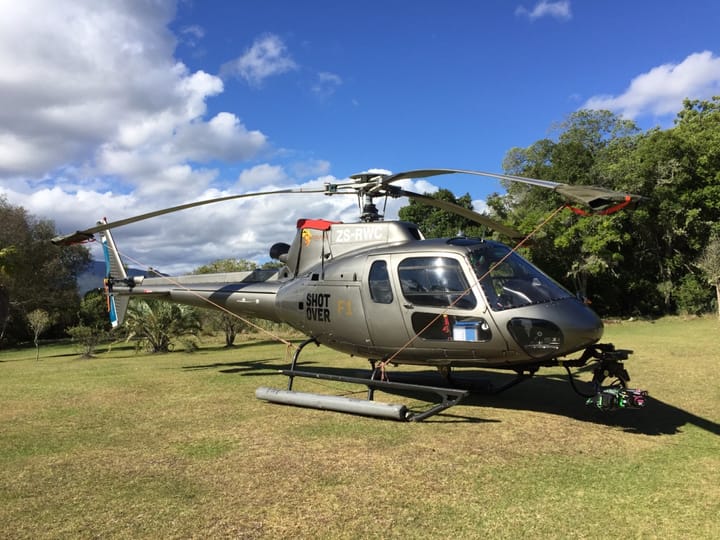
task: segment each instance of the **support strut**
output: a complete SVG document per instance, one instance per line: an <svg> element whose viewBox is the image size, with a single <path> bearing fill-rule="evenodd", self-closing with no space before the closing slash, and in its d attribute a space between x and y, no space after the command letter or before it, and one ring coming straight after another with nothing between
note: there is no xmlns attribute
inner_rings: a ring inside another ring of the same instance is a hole
<svg viewBox="0 0 720 540"><path fill-rule="evenodd" d="M291 373L295 371L295 368L301 352L304 347L311 343L315 343L317 347L321 344L313 337L311 337L302 342L294 354L291 362L290 371ZM292 389L294 375L288 375L288 383L287 390L291 391Z"/></svg>

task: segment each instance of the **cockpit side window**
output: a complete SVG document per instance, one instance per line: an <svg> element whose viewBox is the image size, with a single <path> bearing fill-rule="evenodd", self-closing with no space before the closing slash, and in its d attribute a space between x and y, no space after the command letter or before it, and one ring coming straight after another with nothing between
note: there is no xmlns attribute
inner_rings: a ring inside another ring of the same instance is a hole
<svg viewBox="0 0 720 540"><path fill-rule="evenodd" d="M458 261L447 257L415 257L404 259L398 266L398 274L403 295L408 301L420 306L451 307L462 309L473 309L476 305L476 299L472 293Z"/></svg>
<svg viewBox="0 0 720 540"><path fill-rule="evenodd" d="M386 261L382 260L378 260L373 262L370 269L368 280L371 299L376 303L389 304L393 302L393 295Z"/></svg>
<svg viewBox="0 0 720 540"><path fill-rule="evenodd" d="M470 252L470 261L490 306L495 311L503 310L548 302L572 296L569 292L527 261L515 253L509 253L510 249L505 246L484 246Z"/></svg>

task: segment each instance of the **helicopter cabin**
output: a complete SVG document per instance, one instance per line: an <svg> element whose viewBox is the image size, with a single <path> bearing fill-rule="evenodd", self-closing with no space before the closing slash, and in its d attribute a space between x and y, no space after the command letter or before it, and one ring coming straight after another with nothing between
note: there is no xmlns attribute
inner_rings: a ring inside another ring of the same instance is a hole
<svg viewBox="0 0 720 540"><path fill-rule="evenodd" d="M602 322L576 298L503 244L474 238L424 239L414 224L400 222L381 222L346 224L315 220L301 220L293 246L287 246L279 259L285 261L292 276L281 289L277 304L287 323L333 348L373 358L392 356L402 363L473 365L483 361L493 364L521 362L529 358L550 358L569 346L575 351L596 341L602 334ZM574 345L561 330L562 326L580 329L572 331Z"/></svg>
<svg viewBox="0 0 720 540"><path fill-rule="evenodd" d="M280 279L294 278L283 289L280 302L285 312L294 313L286 321L302 331L335 348L353 353L383 355L407 343L417 333L421 333L421 355L474 357L474 344L483 343L485 351L505 351L505 342L491 329L486 316L478 316L484 305L472 291L463 259L467 249L441 241L426 240L415 224L397 221L343 224L322 220L299 220L297 233L292 245L273 246L273 256L288 265L281 273ZM447 349L458 349L455 355ZM437 316L449 309L448 315Z"/></svg>

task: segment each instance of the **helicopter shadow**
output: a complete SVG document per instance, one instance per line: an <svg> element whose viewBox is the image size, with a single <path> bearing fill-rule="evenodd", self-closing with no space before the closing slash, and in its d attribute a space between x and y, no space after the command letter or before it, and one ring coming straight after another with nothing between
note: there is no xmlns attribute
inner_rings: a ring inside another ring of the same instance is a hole
<svg viewBox="0 0 720 540"><path fill-rule="evenodd" d="M644 409L604 411L584 405L585 399L573 391L566 377L558 375L538 375L500 394L492 395L473 394L464 401L465 404L491 408L520 410L559 415L579 421L620 428L627 433L647 435L672 435L682 433L681 428L687 424L691 424L716 435L720 435L720 424L709 419L697 415L656 398L650 395ZM501 384L512 379L510 375L491 373L493 382L499 380Z"/></svg>
<svg viewBox="0 0 720 540"><path fill-rule="evenodd" d="M232 374L240 373L244 375L255 376L267 375L268 373L275 374L284 367L281 357L276 356L260 359L251 359L240 361L213 362L204 364L198 364L181 366L183 371L217 370L221 373ZM234 351L233 350L243 351L250 347L261 346L271 344L276 342L263 340L245 342L228 347L220 345L212 347L206 347L202 350L209 353Z"/></svg>
<svg viewBox="0 0 720 540"><path fill-rule="evenodd" d="M513 380L515 375L479 370L469 370L453 373L453 386L470 390L471 394L461 402L465 406L537 412L561 416L584 422L619 428L628 433L657 436L679 434L683 426L691 424L716 435L720 435L720 424L707 418L702 417L650 396L645 409L602 411L585 405L585 399L573 391L566 377L559 375L536 375L501 393L492 393L492 388L500 388ZM389 378L393 381L441 387L447 386L447 382L434 370L411 372L389 372ZM368 378L371 371L345 368L313 367L304 364L299 369L311 372L326 373L350 377ZM428 401L428 394L423 392L390 390L383 391L404 397ZM455 414L455 408L438 414L432 421L438 421L442 418L458 420L477 421L474 417L465 417Z"/></svg>
<svg viewBox="0 0 720 540"><path fill-rule="evenodd" d="M232 344L231 346L220 345L208 346L202 346L202 353L206 354L231 351L235 350L239 351L243 351L254 347L272 345L277 344L277 342L272 340L250 340Z"/></svg>
<svg viewBox="0 0 720 540"><path fill-rule="evenodd" d="M186 372L208 370L216 370L220 373L227 374L240 374L244 376L266 376L269 374L276 374L280 368L277 362L281 359L277 357L270 357L266 358L244 361L239 361L217 362L213 363L182 366L182 370Z"/></svg>
<svg viewBox="0 0 720 540"><path fill-rule="evenodd" d="M546 375L537 375L501 393L492 393L491 388L499 388L513 380L515 375L481 370L456 371L453 375L453 387L471 390L470 395L461 401L464 406L546 413L571 418L579 421L620 428L627 433L649 435L670 435L682 433L681 427L691 424L716 435L720 435L720 424L650 396L645 409L604 411L585 406L584 399L575 393L564 376L550 374ZM265 376L278 373L280 369L288 368L278 357L182 366L183 371L216 370L221 373L244 376ZM439 387L448 387L447 382L434 370L392 371L388 374L391 381ZM313 361L303 361L296 369L306 372L354 378L369 378L370 370L366 369L319 366ZM498 421L456 414L456 410L450 409L437 414L433 421L499 422ZM435 400L425 391L382 389L387 393L431 403ZM284 387L286 380L279 378L280 384Z"/></svg>

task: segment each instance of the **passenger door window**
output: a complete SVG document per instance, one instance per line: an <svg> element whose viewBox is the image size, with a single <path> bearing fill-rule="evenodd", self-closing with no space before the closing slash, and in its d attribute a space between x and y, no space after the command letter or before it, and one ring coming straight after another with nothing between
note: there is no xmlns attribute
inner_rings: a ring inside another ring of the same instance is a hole
<svg viewBox="0 0 720 540"><path fill-rule="evenodd" d="M419 306L450 307L461 309L473 309L476 305L476 300L469 286L458 261L447 257L416 257L404 259L398 266L398 275L403 295L407 301Z"/></svg>
<svg viewBox="0 0 720 540"><path fill-rule="evenodd" d="M384 304L389 304L393 302L393 295L386 261L380 260L373 262L370 269L368 280L371 298L374 302Z"/></svg>

